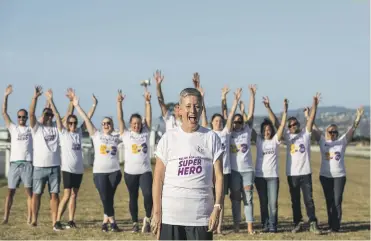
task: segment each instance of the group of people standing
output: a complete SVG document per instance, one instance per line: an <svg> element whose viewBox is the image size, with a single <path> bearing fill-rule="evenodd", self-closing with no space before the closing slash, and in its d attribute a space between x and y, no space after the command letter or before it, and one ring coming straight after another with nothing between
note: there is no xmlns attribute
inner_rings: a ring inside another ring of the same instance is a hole
<svg viewBox="0 0 371 241"><path fill-rule="evenodd" d="M103 118L101 130L96 129L91 120L97 104L95 96L92 108L87 115L80 106L79 101L73 90L69 89L67 95L70 100L67 116L61 118L54 104L52 90L45 92L49 104L43 111L42 119L36 120L35 113L37 99L42 93L41 87L36 87L30 109L30 126L25 125L29 115L25 109L18 110L18 125L14 125L7 113L7 100L12 90L11 85L6 89L3 106L3 115L11 136L11 162L8 177L9 192L5 204L4 223L8 222L9 214L15 190L21 179L25 186L28 199L28 222L36 227L41 195L47 182L51 196L52 221L54 230L62 230L61 217L69 201L69 221L66 228L76 228L74 220L77 196L84 170L82 159L82 132L85 128L93 141L95 156L93 167L93 178L103 205L104 215L102 226L103 232L119 230L115 219L114 196L122 177L118 156L118 145L122 142L125 149L124 179L130 196L129 208L133 223L132 232L139 232L138 215L138 195L140 186L144 199L145 216L143 220L142 232L153 232L160 240L175 239L212 239L214 233L221 235L224 212L224 196L229 194L231 200L234 231L239 233L241 218L241 201L243 202L248 234L254 234L253 193L255 183L259 198L263 232L277 232L278 220L279 164L279 146L283 143L287 146L286 173L292 202L294 233L301 231L303 226L300 197L301 189L312 233L320 234L312 194L312 177L310 149L312 135L319 144L321 153L320 179L324 192L327 206L329 231L336 232L340 230L342 197L346 180L344 157L346 146L350 142L363 114L363 108L358 109L355 121L345 134L340 136L336 124L329 125L323 132L315 125L316 110L320 100L319 92L314 96L311 108L305 108L306 123L303 129L296 117L287 117L288 100L284 98L281 121L276 117L271 108L268 97L262 98L269 115L261 124L259 133L253 128L256 90L256 85L249 86L250 101L247 115L241 98L242 89L235 90L233 104L228 114L227 95L230 91L226 86L222 90L222 107L220 113L214 113L209 124L204 101L204 91L201 87L198 72L193 75L194 88L183 89L172 113L168 109L160 87L165 77L158 70L154 75L158 100L167 129L157 145L155 153L156 161L153 177L149 152L149 138L152 120L151 95L146 89L144 96L145 106L144 119L138 114L130 115L130 128L125 125L122 106L125 97L119 89L117 97L118 132L114 130L113 120L109 117ZM61 203L58 196L62 170L64 193ZM78 118L72 113L75 107L84 123L77 129ZM257 155L254 167L251 150L254 141ZM240 113L235 113L239 105Z"/></svg>

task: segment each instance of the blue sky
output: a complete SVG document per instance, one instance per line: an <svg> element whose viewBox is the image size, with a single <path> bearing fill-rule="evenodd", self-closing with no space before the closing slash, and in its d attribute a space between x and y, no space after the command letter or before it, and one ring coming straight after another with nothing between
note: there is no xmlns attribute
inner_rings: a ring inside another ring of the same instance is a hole
<svg viewBox="0 0 371 241"><path fill-rule="evenodd" d="M213 107L220 104L220 89L227 83L231 89L244 87L243 100L248 101L248 85L255 82L258 86L256 114L265 114L265 110L260 101L263 95L270 96L273 109L280 111L284 97L290 99L290 108L297 108L311 104L312 96L319 90L323 96L322 105L335 105L353 108L370 102L369 49L370 34L369 1L364 0L260 1L223 1L219 0L187 1L85 1L9 1L0 1L0 88L2 92L8 83L14 84L14 92L9 101L9 111L14 119L16 110L22 107L29 107L35 83L54 90L57 107L63 113L68 105L63 91L69 87L74 87L81 100L81 105L87 110L91 105L90 94L95 93L99 101L94 123L105 115L115 116L116 89L121 88L127 95L124 105L124 112L127 118L133 111L143 113L144 107L140 80L150 77L156 69L162 69L165 76L163 89L166 101L177 101L180 90L192 84L192 73L198 71L201 76L201 82L206 91L206 104ZM157 100L152 98L154 117L161 115ZM45 102L44 96L39 103L38 114ZM155 84L149 88L155 98ZM230 94L230 103L234 94Z"/></svg>

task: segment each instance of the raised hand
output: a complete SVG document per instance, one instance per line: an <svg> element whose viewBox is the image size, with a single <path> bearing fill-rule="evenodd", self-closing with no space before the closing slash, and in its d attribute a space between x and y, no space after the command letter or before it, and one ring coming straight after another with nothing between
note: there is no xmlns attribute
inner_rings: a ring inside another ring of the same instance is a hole
<svg viewBox="0 0 371 241"><path fill-rule="evenodd" d="M5 96L8 96L13 92L12 85L8 85L5 91Z"/></svg>
<svg viewBox="0 0 371 241"><path fill-rule="evenodd" d="M255 96L257 88L258 87L254 84L255 85L249 85L249 89L251 94Z"/></svg>
<svg viewBox="0 0 371 241"><path fill-rule="evenodd" d="M265 107L268 108L270 107L270 104L268 96L264 96L266 97L263 97L263 101L262 101Z"/></svg>
<svg viewBox="0 0 371 241"><path fill-rule="evenodd" d="M284 102L284 112L287 113L288 109L288 101L285 97Z"/></svg>
<svg viewBox="0 0 371 241"><path fill-rule="evenodd" d="M224 98L225 99L230 90L227 86L224 86L222 89L222 98Z"/></svg>
<svg viewBox="0 0 371 241"><path fill-rule="evenodd" d="M154 79L155 79L157 84L160 85L162 82L164 78L164 76L162 75L160 70L156 70L156 72L154 74Z"/></svg>
<svg viewBox="0 0 371 241"><path fill-rule="evenodd" d="M360 119L364 114L364 107L362 106L358 108L357 111L357 119Z"/></svg>
<svg viewBox="0 0 371 241"><path fill-rule="evenodd" d="M53 93L51 89L49 89L46 93L45 91L45 95L48 100L51 100L53 97Z"/></svg>
<svg viewBox="0 0 371 241"><path fill-rule="evenodd" d="M242 92L242 88L237 88L235 92L234 91L235 99L235 100L239 101L241 97Z"/></svg>
<svg viewBox="0 0 371 241"><path fill-rule="evenodd" d="M194 87L199 90L201 88L200 83L200 74L199 76L198 72L197 72L193 74L193 76L192 80L194 84Z"/></svg>
<svg viewBox="0 0 371 241"><path fill-rule="evenodd" d="M125 95L122 94L122 90L120 88L118 91L117 101L120 102L121 102L125 99Z"/></svg>
<svg viewBox="0 0 371 241"><path fill-rule="evenodd" d="M313 96L316 105L318 105L321 99L321 95L318 91L314 97Z"/></svg>
<svg viewBox="0 0 371 241"><path fill-rule="evenodd" d="M74 96L73 100L72 101L72 102L75 107L79 105L79 100L77 96Z"/></svg>
<svg viewBox="0 0 371 241"><path fill-rule="evenodd" d="M66 97L71 101L73 101L75 94L75 93L74 89L70 88L67 89Z"/></svg>
<svg viewBox="0 0 371 241"><path fill-rule="evenodd" d="M42 87L40 86L35 86L34 97L35 98L37 98L42 95Z"/></svg>
<svg viewBox="0 0 371 241"><path fill-rule="evenodd" d="M92 95L92 99L94 104L97 105L98 101L95 95L93 93Z"/></svg>
<svg viewBox="0 0 371 241"><path fill-rule="evenodd" d="M144 94L144 96L145 100L149 102L151 100L151 96L150 92L146 91Z"/></svg>
<svg viewBox="0 0 371 241"><path fill-rule="evenodd" d="M310 108L311 107L305 107L304 110L304 115L307 120L309 118Z"/></svg>

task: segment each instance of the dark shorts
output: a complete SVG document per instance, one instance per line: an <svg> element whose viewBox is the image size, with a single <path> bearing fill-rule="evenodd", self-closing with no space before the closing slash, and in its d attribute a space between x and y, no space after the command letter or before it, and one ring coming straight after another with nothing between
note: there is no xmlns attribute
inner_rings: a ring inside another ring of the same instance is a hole
<svg viewBox="0 0 371 241"><path fill-rule="evenodd" d="M80 188L80 187L82 180L83 174L76 174L68 172L62 171L62 173L64 189Z"/></svg>
<svg viewBox="0 0 371 241"><path fill-rule="evenodd" d="M182 226L165 224L161 224L160 235L159 241L160 240L213 240L213 232L207 232L209 227L205 226Z"/></svg>

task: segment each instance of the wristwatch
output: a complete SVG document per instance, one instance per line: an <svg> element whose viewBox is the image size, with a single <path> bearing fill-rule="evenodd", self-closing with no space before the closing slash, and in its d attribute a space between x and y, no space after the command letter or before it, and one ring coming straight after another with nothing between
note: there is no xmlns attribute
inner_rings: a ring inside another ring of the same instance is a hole
<svg viewBox="0 0 371 241"><path fill-rule="evenodd" d="M221 204L214 204L214 208L218 208L220 211L222 209Z"/></svg>

